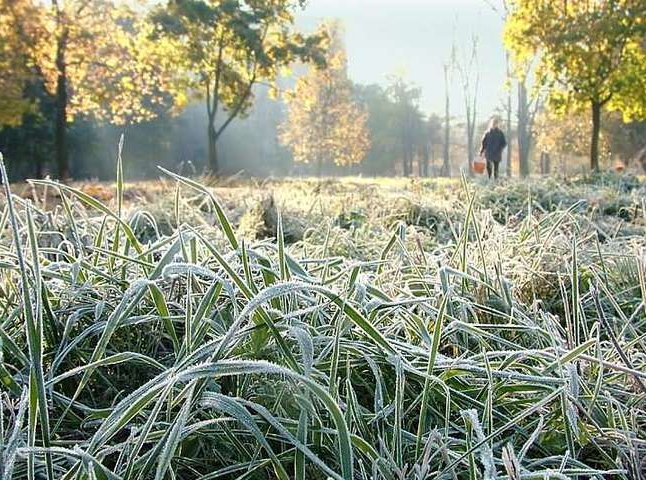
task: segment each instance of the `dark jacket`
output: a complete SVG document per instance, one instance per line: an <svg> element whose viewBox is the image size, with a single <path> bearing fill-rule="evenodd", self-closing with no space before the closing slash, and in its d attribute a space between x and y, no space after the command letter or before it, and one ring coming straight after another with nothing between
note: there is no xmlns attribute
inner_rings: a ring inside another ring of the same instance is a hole
<svg viewBox="0 0 646 480"><path fill-rule="evenodd" d="M490 161L500 162L502 157L502 152L507 144L504 134L497 126L488 130L483 137L480 153L481 155L484 153L486 159Z"/></svg>

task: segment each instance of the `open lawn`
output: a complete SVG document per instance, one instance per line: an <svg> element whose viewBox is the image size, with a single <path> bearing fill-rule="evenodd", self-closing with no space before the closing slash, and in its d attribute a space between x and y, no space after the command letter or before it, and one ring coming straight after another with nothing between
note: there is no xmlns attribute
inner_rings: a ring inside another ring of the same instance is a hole
<svg viewBox="0 0 646 480"><path fill-rule="evenodd" d="M374 179L197 180L164 173L160 182L61 185L45 180L15 187L11 203L3 196L0 215L0 379L3 383L0 478L131 479L442 479L645 478L646 463L646 184L635 177L612 175L563 179L548 178L487 184L483 179L448 180Z"/></svg>

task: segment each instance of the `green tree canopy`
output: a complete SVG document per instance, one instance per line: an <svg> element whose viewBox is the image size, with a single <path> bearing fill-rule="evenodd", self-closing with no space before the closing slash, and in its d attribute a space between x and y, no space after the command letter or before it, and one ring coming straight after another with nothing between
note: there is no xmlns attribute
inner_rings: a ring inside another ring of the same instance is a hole
<svg viewBox="0 0 646 480"><path fill-rule="evenodd" d="M157 29L151 37L151 53L169 74L167 86L174 95L178 107L185 105L192 95L205 101L208 116L209 168L215 174L218 170L216 143L229 124L238 116L245 114L253 104L253 88L256 83L273 83L282 71L295 61L310 62L322 61L321 43L324 37L317 35L306 36L293 30L293 9L303 5L303 1L285 0L170 0L154 11L152 16Z"/></svg>
<svg viewBox="0 0 646 480"><path fill-rule="evenodd" d="M510 10L505 27L505 43L510 50L517 68L521 72L526 71L526 64L537 58L536 73L540 85L549 87L549 103L553 109L562 113L590 108L593 125L590 152L592 169L599 170L599 135L602 109L620 110L626 118L638 118L646 116L646 99L644 95L646 78L646 55L644 47L644 36L646 25L646 3L642 0L603 0L599 1L579 0L554 1L550 0L511 0L509 4Z"/></svg>

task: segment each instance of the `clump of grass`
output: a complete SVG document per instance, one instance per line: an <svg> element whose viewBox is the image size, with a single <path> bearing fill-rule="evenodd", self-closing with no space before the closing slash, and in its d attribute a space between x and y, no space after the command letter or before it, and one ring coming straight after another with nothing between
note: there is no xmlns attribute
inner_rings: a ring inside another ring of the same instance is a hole
<svg viewBox="0 0 646 480"><path fill-rule="evenodd" d="M452 241L430 248L418 226L396 223L388 228L367 222L352 231L336 227L348 242L365 241L370 253L348 250L352 255L330 255L332 220L312 232L328 232L321 238L311 235L288 250L283 223L278 215L274 242L242 240L213 191L190 179L163 172L179 184L174 202L174 229L143 239L136 233L142 219L123 210L123 179L119 173L113 208L75 188L48 181L33 182L59 191L70 236L59 243L39 244L49 228L35 204L13 200L2 169L7 201L0 216L1 231L0 379L4 385L0 437L2 478L130 479L141 478L421 479L460 478L641 478L645 455L645 346L646 269L639 239L617 255L582 236L573 209L500 226L479 204L469 186L463 186L464 209L453 225ZM520 281L546 274L544 261L563 252L567 244L571 251L555 274L563 308L560 317L518 295ZM186 194L201 197L215 224L187 222L180 212ZM617 272L623 261L630 275Z"/></svg>
<svg viewBox="0 0 646 480"><path fill-rule="evenodd" d="M300 220L291 216L284 216L280 217L278 211L273 195L269 194L264 194L259 198L251 200L250 204L239 218L237 231L241 237L251 240L275 239L278 231L279 216L282 221L283 234L285 242L291 244L303 239L305 227Z"/></svg>

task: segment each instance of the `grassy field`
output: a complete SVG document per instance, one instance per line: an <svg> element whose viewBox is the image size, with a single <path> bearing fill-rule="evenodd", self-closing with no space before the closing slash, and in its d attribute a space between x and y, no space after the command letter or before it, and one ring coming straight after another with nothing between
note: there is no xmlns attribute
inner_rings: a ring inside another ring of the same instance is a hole
<svg viewBox="0 0 646 480"><path fill-rule="evenodd" d="M60 185L47 180L13 187L15 196L4 196L0 213L0 378L2 386L0 478L103 479L536 479L644 479L646 468L646 184L631 176L604 175L566 180L550 178L487 184L482 180L315 179L199 181L164 172L159 182L102 184Z"/></svg>

